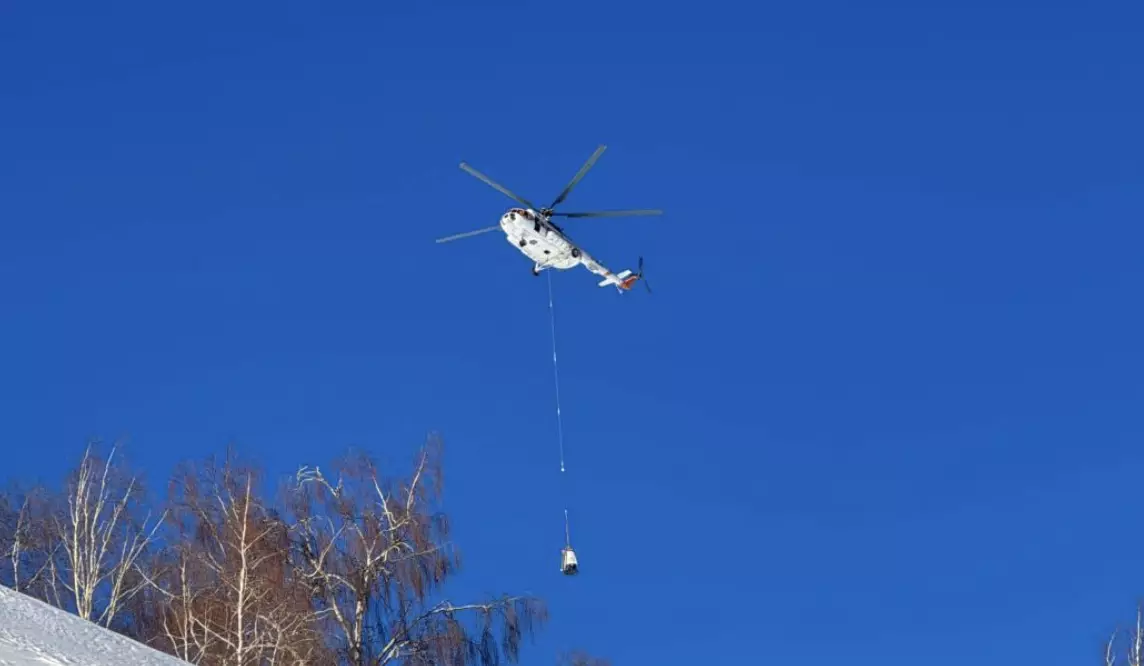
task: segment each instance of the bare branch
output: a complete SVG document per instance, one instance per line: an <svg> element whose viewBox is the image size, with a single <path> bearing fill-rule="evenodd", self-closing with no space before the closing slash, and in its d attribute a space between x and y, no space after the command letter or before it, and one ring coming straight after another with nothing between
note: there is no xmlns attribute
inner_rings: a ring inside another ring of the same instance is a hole
<svg viewBox="0 0 1144 666"><path fill-rule="evenodd" d="M333 478L318 468L300 468L287 494L299 573L312 583L317 602L337 634L346 663L356 666L377 666L399 662L414 664L493 664L503 657L513 662L518 656L521 639L547 618L539 600L515 597L470 604L431 603L432 596L459 568L459 557L449 540L449 522L433 503L440 495L442 477L438 441L432 439L418 451L411 474L406 479L382 477L373 459L361 454L348 456L335 464Z"/></svg>
<svg viewBox="0 0 1144 666"><path fill-rule="evenodd" d="M282 488L278 503L272 504L260 493L260 470L228 453L223 460L179 465L168 486L165 505L143 510L143 483L120 465L116 446L104 460L88 445L61 493L0 494L0 577L80 616L128 634L189 663L205 666L384 666L485 666L518 661L523 641L548 619L541 601L522 595L453 602L441 599L441 591L460 569L460 555L451 540L450 521L439 505L443 476L439 442L433 438L418 450L406 475L386 475L368 455L351 453L329 468L303 468Z"/></svg>
<svg viewBox="0 0 1144 666"><path fill-rule="evenodd" d="M61 585L66 589L78 616L105 626L112 626L124 604L143 588L128 582L145 552L150 548L161 519L148 530L149 514L139 525L135 519L135 507L142 489L136 476L123 481L113 463L116 447L112 449L106 461L98 460L90 444L85 450L82 459L66 489L66 512L53 518L62 555L62 570L51 564Z"/></svg>
<svg viewBox="0 0 1144 666"><path fill-rule="evenodd" d="M221 468L209 462L201 473L185 471L173 479L171 524L181 532L178 549L179 574L151 584L163 589L167 604L164 620L165 642L183 659L196 663L240 666L282 663L303 664L318 658L322 646L307 584L293 575L288 529L256 491L257 470L239 463L229 456Z"/></svg>

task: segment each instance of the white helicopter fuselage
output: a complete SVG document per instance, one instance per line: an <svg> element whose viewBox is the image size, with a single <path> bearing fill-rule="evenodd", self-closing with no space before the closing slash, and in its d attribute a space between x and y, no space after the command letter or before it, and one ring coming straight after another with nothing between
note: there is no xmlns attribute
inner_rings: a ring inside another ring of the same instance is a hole
<svg viewBox="0 0 1144 666"><path fill-rule="evenodd" d="M604 278L597 286L615 285L619 290L627 290L638 277L633 275L631 269L614 274L575 244L549 221L535 210L522 208L512 208L503 215L499 223L506 236L506 240L534 262L533 274L538 275L540 271L551 268L566 270L582 265L590 271Z"/></svg>
<svg viewBox="0 0 1144 666"><path fill-rule="evenodd" d="M530 209L512 208L504 214L500 220L500 225L506 236L506 240L532 261L538 269L553 268L563 270L574 268L586 258L584 252L570 241L567 237L549 223L542 215Z"/></svg>

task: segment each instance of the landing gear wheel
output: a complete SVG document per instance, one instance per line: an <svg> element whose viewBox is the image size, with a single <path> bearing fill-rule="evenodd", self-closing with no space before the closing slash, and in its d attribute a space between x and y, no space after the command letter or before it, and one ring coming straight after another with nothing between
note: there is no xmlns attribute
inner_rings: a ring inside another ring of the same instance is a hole
<svg viewBox="0 0 1144 666"><path fill-rule="evenodd" d="M571 251L571 256L574 258L579 259L581 256L581 252L579 248L573 248Z"/></svg>
<svg viewBox="0 0 1144 666"><path fill-rule="evenodd" d="M538 277L540 273L540 272L538 268L534 266L531 270L531 272L534 277Z"/></svg>

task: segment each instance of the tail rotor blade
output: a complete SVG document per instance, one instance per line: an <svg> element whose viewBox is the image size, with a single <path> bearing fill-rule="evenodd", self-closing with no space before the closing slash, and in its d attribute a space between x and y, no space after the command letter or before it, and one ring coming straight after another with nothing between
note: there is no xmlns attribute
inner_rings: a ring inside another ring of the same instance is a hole
<svg viewBox="0 0 1144 666"><path fill-rule="evenodd" d="M649 284L644 276L644 260L642 256L640 256L638 262L638 273L647 290L649 294L653 292L652 291Z"/></svg>
<svg viewBox="0 0 1144 666"><path fill-rule="evenodd" d="M460 167L471 175L481 180L485 183L528 208L536 210L536 206L529 201L517 195L487 176L470 166L465 162L461 162Z"/></svg>

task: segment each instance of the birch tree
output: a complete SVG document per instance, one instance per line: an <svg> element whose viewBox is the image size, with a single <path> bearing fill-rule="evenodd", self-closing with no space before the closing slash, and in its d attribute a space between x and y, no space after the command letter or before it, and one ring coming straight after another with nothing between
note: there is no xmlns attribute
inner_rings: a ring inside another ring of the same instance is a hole
<svg viewBox="0 0 1144 666"><path fill-rule="evenodd" d="M6 584L18 590L19 586L20 568L19 564L23 547L20 537L19 523L22 511L16 508L22 503L21 499L12 493L0 494L0 550L3 554L5 559L0 564L0 584Z"/></svg>
<svg viewBox="0 0 1144 666"><path fill-rule="evenodd" d="M112 463L115 452L114 447L106 461L93 454L92 447L88 446L79 465L65 486L66 509L55 514L53 521L62 557L58 567L54 558L49 558L49 564L79 616L104 626L110 626L125 603L143 588L144 582L135 569L160 524L157 519L149 530L150 512L141 521L137 520L142 490L138 477L124 477Z"/></svg>
<svg viewBox="0 0 1144 666"><path fill-rule="evenodd" d="M1105 646L1105 652L1104 656L1105 666L1118 666L1122 664L1126 666L1144 666L1144 610L1138 608L1135 625L1131 631L1127 632L1123 655L1125 660L1118 659L1115 647L1120 632L1114 633Z"/></svg>
<svg viewBox="0 0 1144 666"><path fill-rule="evenodd" d="M21 511L16 508L21 504L21 499L11 493L0 494L0 550L3 554L5 559L0 563L0 584L5 584L19 590L20 568L19 564L23 548L19 534L19 524Z"/></svg>
<svg viewBox="0 0 1144 666"><path fill-rule="evenodd" d="M36 487L26 491L12 490L0 497L0 549L5 557L0 564L0 581L18 591L61 607L62 601L54 576L60 548L53 529L51 501L43 488Z"/></svg>
<svg viewBox="0 0 1144 666"><path fill-rule="evenodd" d="M335 465L333 479L319 469L301 468L288 500L297 566L311 585L320 615L337 637L339 663L355 666L381 666L386 664L475 666L497 664L501 658L517 661L523 637L547 619L543 604L530 597L507 597L461 604L435 597L447 580L458 570L459 559L449 540L449 522L436 506L442 489L441 442L432 438L418 452L411 476L397 479L382 476L374 460L362 454L348 456Z"/></svg>
<svg viewBox="0 0 1144 666"><path fill-rule="evenodd" d="M309 601L308 589L293 583L287 527L257 492L257 470L237 464L230 456L220 469L211 462L200 475L188 470L174 479L171 518L179 539L168 557L163 576L152 584L166 599L160 622L167 650L191 663L233 666L316 663L322 647Z"/></svg>

